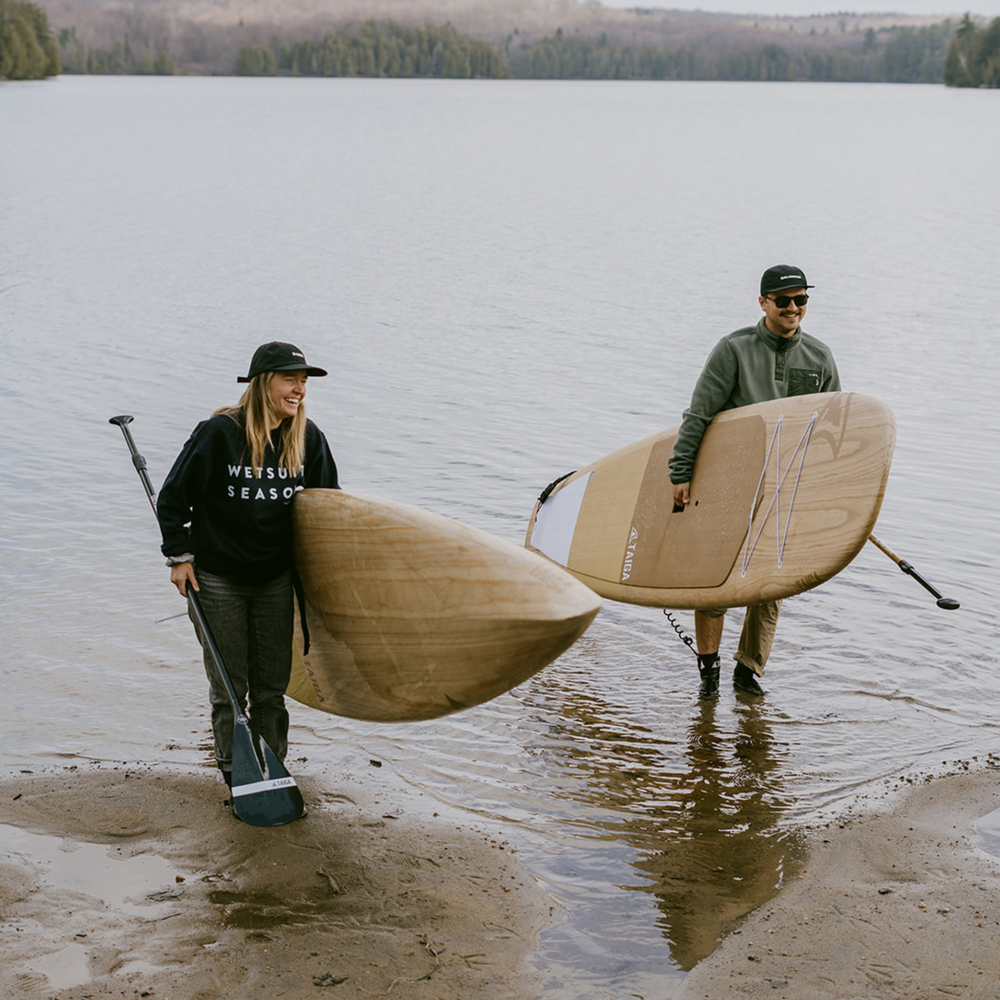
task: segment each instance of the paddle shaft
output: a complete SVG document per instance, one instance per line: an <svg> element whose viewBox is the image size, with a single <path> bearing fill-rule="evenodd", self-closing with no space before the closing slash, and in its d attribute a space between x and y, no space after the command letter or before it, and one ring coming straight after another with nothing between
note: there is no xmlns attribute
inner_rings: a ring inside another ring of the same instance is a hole
<svg viewBox="0 0 1000 1000"><path fill-rule="evenodd" d="M937 599L938 606L944 609L953 610L960 607L958 602L950 598L946 598L919 574L910 563L898 556L878 539L874 534L869 534L868 540L895 562L903 572L911 576Z"/></svg>
<svg viewBox="0 0 1000 1000"><path fill-rule="evenodd" d="M221 654L213 637L196 591L188 585L186 592L191 611L204 638L206 646L223 682L237 718L237 724L247 724L243 710L224 664ZM109 422L120 427L130 451L133 462L155 515L157 510L156 494L149 476L146 461L138 451L128 426L133 420L132 416L123 415L110 418Z"/></svg>

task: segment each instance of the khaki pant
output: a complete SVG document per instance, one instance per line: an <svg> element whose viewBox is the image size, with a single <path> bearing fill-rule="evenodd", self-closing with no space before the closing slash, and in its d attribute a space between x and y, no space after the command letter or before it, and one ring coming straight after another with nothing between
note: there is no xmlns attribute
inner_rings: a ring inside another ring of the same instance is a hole
<svg viewBox="0 0 1000 1000"><path fill-rule="evenodd" d="M764 675L766 663L772 647L781 605L781 600L752 605L747 608L739 644L734 659L745 665L759 677ZM724 616L727 609L701 609L701 613L711 618L718 618Z"/></svg>

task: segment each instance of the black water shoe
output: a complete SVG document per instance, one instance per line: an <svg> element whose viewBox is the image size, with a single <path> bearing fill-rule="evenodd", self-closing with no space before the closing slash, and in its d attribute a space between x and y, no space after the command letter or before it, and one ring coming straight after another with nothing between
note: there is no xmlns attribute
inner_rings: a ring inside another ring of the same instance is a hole
<svg viewBox="0 0 1000 1000"><path fill-rule="evenodd" d="M705 668L700 668L700 675L699 698L703 700L713 699L717 697L719 688L720 668L718 664L714 666Z"/></svg>
<svg viewBox="0 0 1000 1000"><path fill-rule="evenodd" d="M699 654L699 673L700 677L699 698L705 700L714 698L718 695L720 671L718 655L709 654L705 655Z"/></svg>
<svg viewBox="0 0 1000 1000"><path fill-rule="evenodd" d="M759 684L755 673L742 663L738 663L734 671L733 679L734 687L746 693L757 696L761 696L765 693Z"/></svg>

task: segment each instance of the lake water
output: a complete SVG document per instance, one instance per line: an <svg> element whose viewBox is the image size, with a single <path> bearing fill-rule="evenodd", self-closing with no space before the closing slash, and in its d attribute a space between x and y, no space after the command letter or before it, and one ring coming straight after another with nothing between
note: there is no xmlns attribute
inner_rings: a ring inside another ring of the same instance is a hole
<svg viewBox="0 0 1000 1000"><path fill-rule="evenodd" d="M786 603L760 704L741 702L725 684L717 705L698 704L694 659L658 611L608 603L581 641L529 683L483 707L435 722L392 726L357 723L294 707L291 761L332 795L346 773L373 783L410 811L433 811L508 838L527 867L564 907L564 920L545 934L534 959L551 998L667 997L728 926L796 871L803 831L849 808L866 809L916 776L996 764L1000 753L998 435L1000 200L1000 94L938 87L793 84L70 78L0 86L0 409L6 429L0 489L0 585L4 591L0 767L9 772L99 760L210 767L204 684L196 643L158 552L156 527L112 415L127 413L157 485L196 421L235 398L252 349L267 339L293 340L333 376L310 384L309 413L329 435L346 488L413 503L520 543L537 492L556 476L678 421L707 352L722 334L756 320L759 272L777 261L802 265L815 287L804 327L834 347L845 387L882 397L898 416L898 445L877 535L962 608L950 613L871 545L832 582ZM740 613L733 612L722 649L734 652Z"/></svg>

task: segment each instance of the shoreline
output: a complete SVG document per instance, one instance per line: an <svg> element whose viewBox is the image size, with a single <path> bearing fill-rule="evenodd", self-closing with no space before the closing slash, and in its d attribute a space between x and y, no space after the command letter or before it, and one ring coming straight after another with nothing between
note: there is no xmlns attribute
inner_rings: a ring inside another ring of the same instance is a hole
<svg viewBox="0 0 1000 1000"><path fill-rule="evenodd" d="M506 842L482 832L384 805L385 795L344 781L332 792L302 779L310 812L302 821L271 829L247 827L224 808L225 789L200 773L181 773L119 765L82 772L72 768L0 778L0 820L8 835L0 862L0 996L47 1000L142 996L189 1000L220 1000L235 993L250 1000L315 998L317 988L338 986L337 997L402 995L419 1000L525 1000L542 995L542 978L529 964L542 931L559 920L559 906L520 864ZM737 926L670 994L671 1000L899 998L933 995L989 1000L1000 996L1000 856L981 847L974 825L1000 807L1000 769L992 761L981 771L963 771L902 788L902 795L871 812L861 812L806 830L808 856L802 871Z"/></svg>
<svg viewBox="0 0 1000 1000"><path fill-rule="evenodd" d="M995 1000L1000 994L1000 858L977 845L975 823L1000 807L1000 771L992 764L988 769L928 779L883 811L854 815L808 832L806 867L773 898L756 910L689 974L672 1000L729 1000L766 997L775 1000L849 1000L872 997L906 1000L928 996L959 997L963 1000Z"/></svg>
<svg viewBox="0 0 1000 1000"><path fill-rule="evenodd" d="M396 995L433 1000L520 1000L540 994L540 976L526 965L542 930L556 920L558 906L520 865L508 844L489 834L388 808L363 787L340 783L333 793L301 780L309 815L287 826L264 829L243 825L224 807L225 787L198 773L173 773L151 768L116 766L85 772L68 769L0 778L0 823L8 827L0 863L0 996L31 1000L142 997L194 1000L314 998L320 988L337 986L337 998Z"/></svg>

